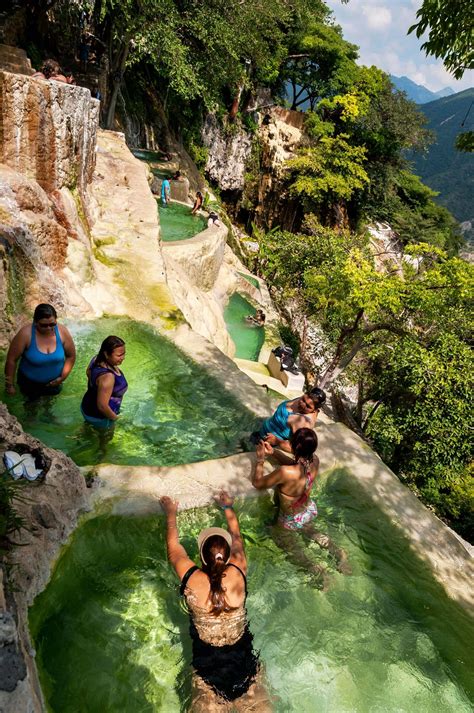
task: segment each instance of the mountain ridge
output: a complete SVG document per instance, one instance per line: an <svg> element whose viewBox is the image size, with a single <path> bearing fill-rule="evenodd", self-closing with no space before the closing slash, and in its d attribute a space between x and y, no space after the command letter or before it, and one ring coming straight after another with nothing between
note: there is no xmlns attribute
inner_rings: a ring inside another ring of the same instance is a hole
<svg viewBox="0 0 474 713"><path fill-rule="evenodd" d="M389 75L392 82L396 88L406 93L408 98L418 104L423 104L455 94L454 90L450 87L445 87L437 92L433 92L423 85L417 84L408 77L404 75L400 77L393 75Z"/></svg>

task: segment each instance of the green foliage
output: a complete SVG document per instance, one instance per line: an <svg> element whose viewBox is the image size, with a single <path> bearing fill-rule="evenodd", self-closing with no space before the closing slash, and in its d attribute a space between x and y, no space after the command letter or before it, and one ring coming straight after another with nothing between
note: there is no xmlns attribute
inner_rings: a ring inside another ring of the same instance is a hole
<svg viewBox="0 0 474 713"><path fill-rule="evenodd" d="M467 132L462 132L457 136L455 144L457 150L463 152L470 153L474 152L474 131L465 131Z"/></svg>
<svg viewBox="0 0 474 713"><path fill-rule="evenodd" d="M261 271L287 297L297 298L306 315L320 323L334 349L329 364L320 378L320 385L328 385L356 363L366 382L367 400L381 401L382 405L369 420L367 431L384 460L442 516L449 519L466 535L471 525L468 499L472 497L466 468L470 457L469 415L472 410L473 356L467 341L472 329L472 302L474 295L474 267L457 257L448 258L445 252L429 244L410 245L402 263L376 262L367 236L322 227L314 216L307 216L303 235L277 231L260 237ZM412 193L422 200L427 190L416 182Z"/></svg>
<svg viewBox="0 0 474 713"><path fill-rule="evenodd" d="M374 398L382 399L382 404L368 424L367 432L383 459L442 516L455 524L457 530L471 541L474 536L474 495L469 464L472 458L472 440L470 430L470 417L473 407L473 386L474 362L472 350L458 335L445 332L426 344L409 338L402 339L393 345L388 359L386 349L374 349L371 356L375 376Z"/></svg>
<svg viewBox="0 0 474 713"><path fill-rule="evenodd" d="M428 30L428 40L421 45L427 54L443 59L445 67L458 79L462 77L465 70L474 68L474 48L473 39L474 17L474 6L471 0L457 0L453 2L446 2L442 0L423 0L422 6L417 12L418 22L409 29L409 33L415 32L419 39Z"/></svg>
<svg viewBox="0 0 474 713"><path fill-rule="evenodd" d="M287 325L282 323L278 325L278 330L282 343L292 348L295 358L298 357L300 350L300 341L298 335Z"/></svg>
<svg viewBox="0 0 474 713"><path fill-rule="evenodd" d="M308 208L320 204L326 199L350 199L354 191L362 189L369 179L363 167L366 153L364 147L352 146L348 143L346 135L342 134L336 137L322 137L315 146L301 150L296 158L289 161L287 165L294 177L291 187L292 193L300 197Z"/></svg>
<svg viewBox="0 0 474 713"><path fill-rule="evenodd" d="M208 155L208 148L204 146L197 144L192 138L188 145L188 151L192 159L196 165L199 170L204 170L207 161Z"/></svg>
<svg viewBox="0 0 474 713"><path fill-rule="evenodd" d="M372 217L388 221L400 237L402 244L425 242L446 250L451 254L455 254L462 244L462 238L457 224L447 209L434 203L437 193L425 186L417 176L405 170L396 171L392 180L392 186L387 191L383 203L379 204L373 213Z"/></svg>

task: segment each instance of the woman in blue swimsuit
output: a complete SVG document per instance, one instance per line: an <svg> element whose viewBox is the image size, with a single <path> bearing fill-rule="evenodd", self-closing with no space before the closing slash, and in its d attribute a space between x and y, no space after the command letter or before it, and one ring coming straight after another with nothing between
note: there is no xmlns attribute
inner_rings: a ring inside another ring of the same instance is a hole
<svg viewBox="0 0 474 713"><path fill-rule="evenodd" d="M38 305L34 311L33 324L22 327L12 340L7 355L5 366L5 389L8 394L15 395L15 374L17 362L20 361L17 376L17 382L23 394L33 399L46 395L55 395L60 392L62 384L70 373L74 365L76 356L74 342L67 328L57 323L57 313L53 306L44 303Z"/></svg>
<svg viewBox="0 0 474 713"><path fill-rule="evenodd" d="M122 400L128 386L127 382L120 367L125 357L125 343L121 338L114 336L108 336L103 342L98 353L91 361L86 371L88 379L88 388L82 400L81 411L85 420L95 426L106 428L110 427L119 417Z"/></svg>

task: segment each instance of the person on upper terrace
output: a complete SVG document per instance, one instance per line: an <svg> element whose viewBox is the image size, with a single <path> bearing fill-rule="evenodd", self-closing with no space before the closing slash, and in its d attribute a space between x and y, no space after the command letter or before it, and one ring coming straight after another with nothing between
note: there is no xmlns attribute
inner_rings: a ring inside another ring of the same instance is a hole
<svg viewBox="0 0 474 713"><path fill-rule="evenodd" d="M271 417L264 420L259 430L252 433L249 439L254 443L264 441L270 445L291 454L290 436L300 428L314 428L319 411L326 401L326 393L318 387L314 387L310 391L295 399L282 402Z"/></svg>
<svg viewBox="0 0 474 713"><path fill-rule="evenodd" d="M167 177L162 180L161 191L161 200L163 206L167 206L171 199L171 189L170 182Z"/></svg>
<svg viewBox="0 0 474 713"><path fill-rule="evenodd" d="M67 78L62 74L60 66L58 62L52 59L48 59L44 61L40 71L35 72L31 77L33 78L58 81L62 82L67 83Z"/></svg>
<svg viewBox="0 0 474 713"><path fill-rule="evenodd" d="M172 175L172 180L177 181L183 181L184 179L184 177L182 175L180 170L177 170L173 176Z"/></svg>
<svg viewBox="0 0 474 713"><path fill-rule="evenodd" d="M202 194L199 190L196 194L196 196L193 207L191 211L192 215L196 215L199 210L201 209L203 202L203 198Z"/></svg>
<svg viewBox="0 0 474 713"><path fill-rule="evenodd" d="M220 227L221 225L218 214L215 212L210 212L208 216L208 228L215 227Z"/></svg>

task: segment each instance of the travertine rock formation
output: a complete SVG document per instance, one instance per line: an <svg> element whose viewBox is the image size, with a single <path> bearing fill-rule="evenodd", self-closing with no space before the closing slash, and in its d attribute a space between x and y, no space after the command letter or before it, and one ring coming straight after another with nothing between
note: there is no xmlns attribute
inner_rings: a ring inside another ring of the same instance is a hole
<svg viewBox="0 0 474 713"><path fill-rule="evenodd" d="M248 133L240 129L230 132L226 135L213 114L208 114L202 133L203 144L209 149L205 170L210 179L216 182L223 191L242 191L244 187L245 170L247 161L250 155L252 147L252 138Z"/></svg>
<svg viewBox="0 0 474 713"><path fill-rule="evenodd" d="M99 102L91 97L88 89L59 82L35 79L22 75L1 71L0 76L0 163L4 163L27 177L35 179L43 189L49 192L66 187L83 190L92 177L95 161L95 145L99 114Z"/></svg>
<svg viewBox="0 0 474 713"><path fill-rule="evenodd" d="M22 492L22 501L14 501L15 509L28 524L29 530L22 529L13 539L18 546L11 551L8 583L0 583L0 646L6 655L0 658L0 710L4 713L24 713L42 710L41 696L27 624L28 609L37 594L43 590L50 577L51 568L61 546L75 526L79 512L89 508L89 499L85 481L77 466L61 452L44 447L40 442L24 432L16 419L8 413L6 406L0 403L0 453L23 446L29 449L40 447L48 467L43 481L26 485Z"/></svg>

